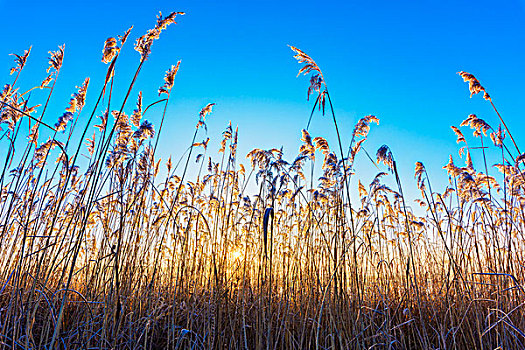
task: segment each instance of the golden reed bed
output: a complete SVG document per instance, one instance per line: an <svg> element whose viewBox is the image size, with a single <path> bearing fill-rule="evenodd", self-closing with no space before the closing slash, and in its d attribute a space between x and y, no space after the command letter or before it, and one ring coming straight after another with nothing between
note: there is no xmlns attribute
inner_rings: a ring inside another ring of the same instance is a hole
<svg viewBox="0 0 525 350"><path fill-rule="evenodd" d="M340 136L333 106L322 71L306 53L291 46L304 74L311 78L307 96L315 98L310 119L317 110L331 115L339 139L335 146L303 129L299 154L288 161L280 149L255 149L248 154L249 166L238 162L237 133L230 124L223 134L218 160L207 154L209 138L200 142L213 102L204 107L197 117L192 144L178 161L161 161L155 154L180 61L169 69L159 90L159 100L144 104L140 92L133 111L131 91L156 39L181 13L175 12L166 17L159 16L155 27L136 40L135 49L141 54L135 74L122 101L113 99L113 82L121 48L127 41L131 31L105 41L102 61L108 65L103 86L94 92L87 78L71 98L68 108L53 126L45 123L46 109L55 101L52 94L62 66L64 47L50 53L47 79L32 89L45 89L48 97L37 105L29 104L28 93L16 84L31 51L14 57L13 82L5 85L0 95L0 120L3 163L0 184L0 341L3 349L238 349L468 349L525 349L525 317L523 309L525 189L522 154L484 87L473 75L460 71L472 95L482 92L495 111L493 121L504 125L496 128L472 114L455 131L461 158L454 155L444 167L451 181L444 192L434 192L423 163L416 162L415 175L421 196L417 201L422 215L416 215L406 202L395 156L387 146L380 147L376 156L384 171L368 181L355 181L354 159L365 154L364 143L372 125L380 120L371 114L358 121L349 140ZM157 127L144 118L149 107L159 104L164 108ZM482 153L483 164L474 165L471 155L471 150ZM84 110L87 91L95 104L91 110ZM393 189L382 182L388 176L395 180ZM489 148L497 151L498 159L488 159ZM256 193L247 193L247 183L255 184ZM463 133L472 129L473 138Z"/></svg>

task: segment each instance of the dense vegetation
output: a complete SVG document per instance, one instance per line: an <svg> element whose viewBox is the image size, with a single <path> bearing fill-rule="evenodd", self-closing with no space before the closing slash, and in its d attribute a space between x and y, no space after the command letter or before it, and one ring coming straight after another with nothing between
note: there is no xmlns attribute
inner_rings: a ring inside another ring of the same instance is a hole
<svg viewBox="0 0 525 350"><path fill-rule="evenodd" d="M420 194L421 216L409 209L394 156L387 145L380 148L375 157L385 170L366 183L355 181L354 159L361 154L372 123L380 121L374 116L364 116L355 126L348 150L343 149L334 110L322 71L307 54L291 46L302 68L299 73L310 76L309 94L313 101L312 115L318 110L331 116L339 139L335 146L303 129L299 154L288 162L280 149L255 149L247 155L250 166L243 166L237 155L237 131L230 126L224 131L218 160L207 155L208 141L198 142L214 103L207 104L199 113L191 144L178 163L157 159L156 151L179 63L168 70L157 101L143 105L141 92L132 112L129 106L134 84L155 40L181 13L173 13L166 17L159 16L155 27L136 40L135 49L141 54L134 77L122 101L112 99L115 67L132 28L120 37L106 39L102 60L108 67L103 86L89 95L97 102L91 111L83 110L90 79L86 79L73 95L67 109L53 126L43 122L62 66L64 47L50 53L47 79L32 89L44 89L48 94L42 105L30 107L26 93L16 84L31 51L14 56L13 79L0 93L0 118L3 161L0 180L0 339L3 348L136 349L185 348L308 349L525 348L525 317L523 309L525 190L522 155L494 105L495 119L504 126L495 129L472 113L460 126L473 129L472 141L454 126L464 165L458 165L452 156L445 168L451 182L443 193L433 191L423 164L417 161L414 171ZM473 95L482 92L488 104L493 102L478 80L471 74L460 72ZM157 104L165 106L158 127L142 118L150 106ZM470 154L473 147L483 154L481 171L475 168ZM484 154L490 146L501 155L494 167ZM381 181L391 175L397 184L391 189ZM255 184L258 193L247 193L247 184ZM47 139L38 138L43 129L52 136ZM351 195L357 187L359 197Z"/></svg>

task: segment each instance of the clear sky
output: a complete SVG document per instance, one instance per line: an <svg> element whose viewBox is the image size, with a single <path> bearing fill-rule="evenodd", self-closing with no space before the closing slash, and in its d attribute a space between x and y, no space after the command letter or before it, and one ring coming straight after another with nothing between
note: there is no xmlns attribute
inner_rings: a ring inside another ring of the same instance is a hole
<svg viewBox="0 0 525 350"><path fill-rule="evenodd" d="M415 161L424 161L433 181L440 185L446 185L447 175L441 167L447 163L449 153L458 158L455 137L450 128L473 112L496 128L499 120L489 105L480 95L469 99L468 85L455 73L461 70L474 74L487 89L519 144L525 149L523 82L525 78L525 1L428 1L228 1L118 1L100 2L78 1L0 1L0 17L4 30L4 43L0 49L1 83L10 83L9 70L12 64L11 52L19 53L33 45L27 68L21 79L22 86L30 87L44 79L48 52L65 42L66 50L64 64L46 121L54 123L67 106L71 92L88 76L92 79L88 94L88 109L100 89L106 67L100 60L105 38L121 34L131 25L135 26L117 67L117 89L128 86L140 56L133 49L133 41L154 25L157 12L185 11L187 16L178 17L178 24L170 27L153 46L151 55L140 76L126 110L132 112L138 91L144 91L145 103L153 102L166 70L178 60L182 60L161 141L160 156L180 156L190 142L199 110L209 102L218 103L208 122L211 143L218 144L228 121L239 126L239 153L244 156L252 148L270 148L284 146L286 160L293 160L299 149L301 129L305 127L312 104L306 101L307 77L295 78L299 67L286 44L295 45L309 54L322 68L332 96L344 143L349 143L353 126L358 119L368 114L379 116L380 126L373 126L365 148L372 154L383 144L389 145L398 161L403 179L411 188ZM315 115L310 129L312 136L326 136L332 148L336 148L333 124L328 116ZM358 164L364 170L357 176L368 182L376 171L363 154ZM153 109L147 118L158 125L162 109Z"/></svg>

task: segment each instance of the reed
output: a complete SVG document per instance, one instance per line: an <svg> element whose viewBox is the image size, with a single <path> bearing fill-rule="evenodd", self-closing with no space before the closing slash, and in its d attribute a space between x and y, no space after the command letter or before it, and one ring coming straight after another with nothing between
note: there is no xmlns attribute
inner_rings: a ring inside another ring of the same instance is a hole
<svg viewBox="0 0 525 350"><path fill-rule="evenodd" d="M47 109L57 98L53 92L66 53L64 45L50 53L46 80L24 91L18 84L32 49L14 57L13 80L0 91L0 119L3 162L0 180L0 340L5 349L165 349L241 348L246 349L400 349L525 348L525 315L523 309L525 198L525 177L522 169L525 158L485 89L471 73L458 73L469 85L471 96L481 92L494 109L497 127L473 114L453 128L459 147L459 158L453 155L440 172L450 180L444 192L434 191L423 162L415 162L415 179L421 196L415 201L421 210L411 209L392 149L384 145L373 160L364 147L372 125L380 120L371 114L358 120L348 141L339 133L335 101L331 100L322 70L308 54L292 46L302 74L309 75L308 97L316 95L308 125L301 133L301 148L288 162L281 148L251 150L244 165L237 153L238 130L229 123L223 134L217 160L208 154L206 122L215 103L206 104L196 116L192 141L175 166L170 158L164 163L156 154L162 130L180 61L168 69L156 100L144 102L140 92L134 109L127 104L154 42L181 12L174 12L165 17L160 14L154 27L134 42L140 58L122 101L114 98L114 82L120 51L133 30L105 41L102 60L108 66L103 85L94 92L88 77L73 94L63 115L51 126L43 121ZM316 113L324 113L327 104L337 136L335 148L323 136L311 136L308 126ZM355 165L357 156L371 159L380 172L372 179L363 179ZM158 129L144 117L157 104L162 107ZM28 97L32 89L46 89L48 93L40 106ZM98 95L94 108L85 111L85 100ZM481 152L482 163L474 164L472 152ZM383 180L391 175L396 188L389 187ZM245 190L255 182L257 194Z"/></svg>

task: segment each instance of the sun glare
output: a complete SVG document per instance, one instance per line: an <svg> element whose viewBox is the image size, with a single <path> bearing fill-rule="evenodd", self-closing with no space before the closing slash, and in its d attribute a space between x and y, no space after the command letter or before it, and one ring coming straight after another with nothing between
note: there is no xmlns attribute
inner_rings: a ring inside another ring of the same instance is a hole
<svg viewBox="0 0 525 350"><path fill-rule="evenodd" d="M235 261L240 259L243 255L243 253L241 249L235 249L235 250L231 252L231 258Z"/></svg>

